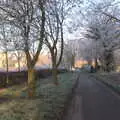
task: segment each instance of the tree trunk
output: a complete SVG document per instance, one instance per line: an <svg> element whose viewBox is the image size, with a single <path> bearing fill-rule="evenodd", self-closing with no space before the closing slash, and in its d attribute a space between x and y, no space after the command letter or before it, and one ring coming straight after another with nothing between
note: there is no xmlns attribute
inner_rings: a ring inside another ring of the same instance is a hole
<svg viewBox="0 0 120 120"><path fill-rule="evenodd" d="M112 72L110 71L114 70L114 61L113 52L111 51L106 51L105 55L104 59L105 57L105 71L108 72Z"/></svg>
<svg viewBox="0 0 120 120"><path fill-rule="evenodd" d="M56 67L55 63L53 63L52 73L54 84L56 85L60 84L58 82L57 69L57 65Z"/></svg>
<svg viewBox="0 0 120 120"><path fill-rule="evenodd" d="M73 69L75 66L75 54L73 54L72 56L71 65Z"/></svg>
<svg viewBox="0 0 120 120"><path fill-rule="evenodd" d="M97 72L98 68L98 62L96 57L95 59L95 69Z"/></svg>
<svg viewBox="0 0 120 120"><path fill-rule="evenodd" d="M36 95L36 85L35 76L35 72L34 68L30 68L29 70L28 68L28 95L31 99L32 98Z"/></svg>
<svg viewBox="0 0 120 120"><path fill-rule="evenodd" d="M5 54L6 60L6 83L9 84L8 71L9 71L8 60L8 52L6 50Z"/></svg>
<svg viewBox="0 0 120 120"><path fill-rule="evenodd" d="M20 59L18 57L18 70L20 73Z"/></svg>

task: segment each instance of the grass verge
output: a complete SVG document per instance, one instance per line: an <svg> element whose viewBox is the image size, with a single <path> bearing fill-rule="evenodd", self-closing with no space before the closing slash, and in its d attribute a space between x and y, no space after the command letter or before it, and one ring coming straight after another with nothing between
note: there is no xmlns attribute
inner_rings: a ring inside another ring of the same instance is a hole
<svg viewBox="0 0 120 120"><path fill-rule="evenodd" d="M107 86L119 94L120 94L120 80L118 79L120 76L119 74L95 74L91 76L95 77L95 79L100 81Z"/></svg>
<svg viewBox="0 0 120 120"><path fill-rule="evenodd" d="M54 85L51 77L46 79L42 79L37 83L38 85L36 92L37 92L37 98L33 99L21 98L23 99L18 98L14 99L11 99L7 101L0 103L0 120L55 120L60 119L61 116L65 106L65 103L69 95L70 93L71 95L71 91L76 81L77 74L75 73L65 73L59 75L59 85L57 86ZM3 89L3 95L1 91L0 97L5 96L10 96L8 97L14 96L19 93L20 96L26 96L27 94L25 90L26 89L25 86L14 86L13 88Z"/></svg>

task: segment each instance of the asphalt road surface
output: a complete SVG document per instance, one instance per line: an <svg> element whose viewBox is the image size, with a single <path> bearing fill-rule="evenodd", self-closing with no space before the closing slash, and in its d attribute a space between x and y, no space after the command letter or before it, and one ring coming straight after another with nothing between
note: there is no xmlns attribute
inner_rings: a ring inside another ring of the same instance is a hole
<svg viewBox="0 0 120 120"><path fill-rule="evenodd" d="M65 115L63 119L64 120L120 120L120 96L116 93L114 92L109 88L99 81L96 80L88 74L82 73L80 73L79 82L74 94L74 96L69 107L68 106L68 110Z"/></svg>

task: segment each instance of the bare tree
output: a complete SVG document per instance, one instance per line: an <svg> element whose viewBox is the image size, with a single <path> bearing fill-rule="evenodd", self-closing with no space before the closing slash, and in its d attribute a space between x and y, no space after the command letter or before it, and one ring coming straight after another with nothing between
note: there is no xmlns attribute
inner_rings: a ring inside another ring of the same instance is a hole
<svg viewBox="0 0 120 120"><path fill-rule="evenodd" d="M24 52L19 50L15 51L14 50L11 54L11 56L16 58L17 60L18 70L20 73L21 69L21 59L25 57Z"/></svg>
<svg viewBox="0 0 120 120"><path fill-rule="evenodd" d="M8 52L12 50L12 46L11 41L10 34L9 30L10 32L10 26L7 24L4 23L0 24L0 40L1 50L3 50L5 54L6 67L6 71L7 75L6 73L6 80L8 84L9 82L8 74L9 70L9 63L8 56Z"/></svg>
<svg viewBox="0 0 120 120"><path fill-rule="evenodd" d="M60 65L62 66L60 67L63 67L68 70L72 70L73 65L74 67L74 62L75 58L74 60L74 55L73 55L71 46L67 45L69 44L64 44L64 51L63 58Z"/></svg>
<svg viewBox="0 0 120 120"><path fill-rule="evenodd" d="M89 29L87 31L86 36L87 38L92 40L92 44L96 44L95 46L97 45L94 50L97 54L96 53L97 57L95 58L99 59L99 60L102 64L102 66L104 70L109 72L110 71L114 69L114 56L113 54L115 49L118 48L120 40L119 41L120 35L119 37L120 31L117 29L119 28L119 24L113 21L104 15L102 16L97 15L97 16L92 18L92 22L88 23L88 27Z"/></svg>
<svg viewBox="0 0 120 120"><path fill-rule="evenodd" d="M57 76L57 69L61 62L62 58L64 45L63 32L63 22L64 18L63 13L63 0L62 1L62 2L60 1L54 0L51 2L50 0L47 5L48 8L46 16L46 36L45 43L49 49L49 50L51 54L52 63L53 75L54 82L57 86L58 83ZM59 49L59 53L58 51Z"/></svg>
<svg viewBox="0 0 120 120"><path fill-rule="evenodd" d="M21 0L16 0L18 1L4 2L5 3L0 6L0 9L4 15L3 16L5 17L2 17L12 25L16 26L17 27L21 30L22 41L22 47L21 49L25 52L27 61L28 73L28 93L29 97L33 97L35 94L35 82L36 84L35 78L34 67L37 61L40 51L41 51L44 38L44 34L45 18L45 0L35 0L37 1L31 0L25 0L27 1ZM36 42L37 45L35 54L33 55L35 56L31 56L31 47L33 42Z"/></svg>
<svg viewBox="0 0 120 120"><path fill-rule="evenodd" d="M65 21L68 16L70 15L70 10L71 12L72 8L74 8L78 1L68 0L50 0L47 2L46 19L46 34L45 43L49 49L50 53L51 53L52 63L53 76L54 82L57 86L58 83L57 76L57 70L62 60L64 48L64 31L63 29L65 25Z"/></svg>
<svg viewBox="0 0 120 120"><path fill-rule="evenodd" d="M21 42L23 41L22 38L20 29L16 28L15 26L11 25L11 30L10 28L11 35L11 39L13 40L11 40L13 43L13 50L11 54L12 54L12 57L16 57L18 65L18 70L20 73L21 64L20 66L20 61L24 56L25 58L24 54L22 46L23 47L22 45L25 45Z"/></svg>

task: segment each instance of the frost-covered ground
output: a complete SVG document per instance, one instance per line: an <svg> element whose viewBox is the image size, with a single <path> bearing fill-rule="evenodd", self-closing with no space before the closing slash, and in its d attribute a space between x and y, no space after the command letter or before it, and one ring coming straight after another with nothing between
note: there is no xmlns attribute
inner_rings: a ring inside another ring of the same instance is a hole
<svg viewBox="0 0 120 120"><path fill-rule="evenodd" d="M51 78L40 80L37 85L37 98L33 99L24 98L27 94L25 85L17 86L13 86L12 88L4 89L0 91L0 98L4 97L8 100L0 102L0 120L55 120L61 116L64 108L64 106L69 94L71 93L72 88L75 83L75 82L77 75L76 73L65 73L59 75L59 85L57 86L54 85L52 80Z"/></svg>
<svg viewBox="0 0 120 120"><path fill-rule="evenodd" d="M103 73L94 75L98 80L100 80L105 84L113 88L115 88L113 89L120 93L120 73Z"/></svg>

